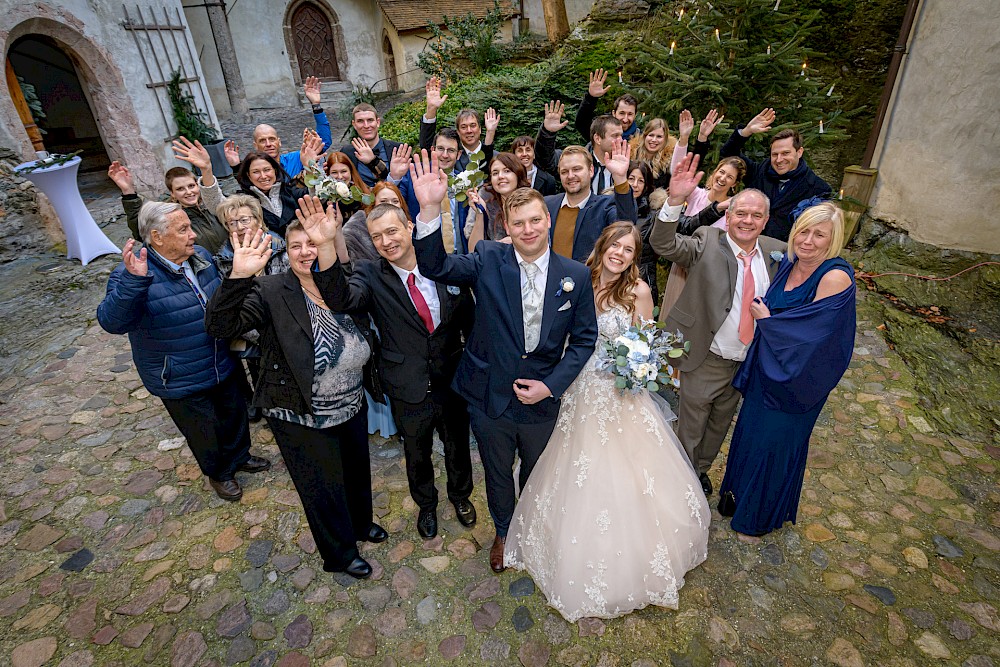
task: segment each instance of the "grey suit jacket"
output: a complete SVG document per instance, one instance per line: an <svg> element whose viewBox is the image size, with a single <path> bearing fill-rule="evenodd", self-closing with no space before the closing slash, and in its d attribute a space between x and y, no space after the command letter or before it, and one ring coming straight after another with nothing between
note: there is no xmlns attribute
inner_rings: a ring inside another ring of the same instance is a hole
<svg viewBox="0 0 1000 667"><path fill-rule="evenodd" d="M677 222L669 223L657 220L649 238L654 251L659 255L688 269L688 276L683 291L669 313L661 315L665 322L667 331L681 331L685 340L691 341L690 353L681 359L678 365L682 372L691 372L702 364L710 350L711 343L732 307L739 265L726 239L727 231L709 226L699 228L690 236L676 234ZM769 256L772 251L784 252L787 243L761 235L759 242L769 274L772 280L781 262Z"/></svg>

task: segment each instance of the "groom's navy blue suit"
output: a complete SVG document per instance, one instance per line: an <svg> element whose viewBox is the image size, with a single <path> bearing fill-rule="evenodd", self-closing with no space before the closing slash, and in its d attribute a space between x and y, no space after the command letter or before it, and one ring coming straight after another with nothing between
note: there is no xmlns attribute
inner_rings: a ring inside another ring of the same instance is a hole
<svg viewBox="0 0 1000 667"><path fill-rule="evenodd" d="M482 240L471 254L445 254L439 229L414 243L420 272L430 279L452 285L472 287L476 300L475 321L453 382L453 389L468 401L472 428L478 442L485 469L489 506L499 536L506 536L514 505L512 468L515 450L521 457L520 484L522 488L554 429L561 398L595 350L598 333L590 272L584 265L550 252L538 346L530 353L525 352L520 269L512 245ZM513 393L514 379L542 380L553 395L533 405L522 404ZM560 287L567 277L575 284L571 292Z"/></svg>

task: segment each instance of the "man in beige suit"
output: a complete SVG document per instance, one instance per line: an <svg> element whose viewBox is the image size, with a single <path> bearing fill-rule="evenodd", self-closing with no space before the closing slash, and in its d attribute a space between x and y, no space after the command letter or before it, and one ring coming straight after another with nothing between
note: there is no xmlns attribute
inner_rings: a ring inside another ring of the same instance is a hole
<svg viewBox="0 0 1000 667"><path fill-rule="evenodd" d="M750 302L765 295L786 247L784 242L760 235L769 217L769 200L763 193L754 189L743 190L731 199L726 213L728 230L707 226L698 228L691 236L678 235L677 227L685 201L704 174L697 171L698 157L689 154L671 177L668 200L661 211L650 237L650 243L657 254L688 269L687 282L676 303L665 318L667 331L679 330L691 344L690 354L680 360L680 401L678 413L678 435L707 495L711 493L712 486L707 474L730 427L740 396L731 383L753 337L755 322L749 311Z"/></svg>

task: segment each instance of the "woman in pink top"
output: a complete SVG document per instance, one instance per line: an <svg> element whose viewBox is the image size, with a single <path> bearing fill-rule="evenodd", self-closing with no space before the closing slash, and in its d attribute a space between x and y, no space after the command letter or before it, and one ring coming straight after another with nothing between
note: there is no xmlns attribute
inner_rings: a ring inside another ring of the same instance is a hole
<svg viewBox="0 0 1000 667"><path fill-rule="evenodd" d="M743 160L737 157L727 157L720 161L707 179L706 187L697 187L687 199L684 215L693 216L709 206L714 206L720 217L712 226L726 229L726 218L724 214L728 206L729 199L736 191L746 172L746 165ZM679 296L685 285L687 270L673 263L668 276L661 313L664 318ZM687 154L688 140L694 126L693 118L687 109L680 113L679 124L679 138L673 152L671 163L671 172ZM699 142L706 142L715 128L724 119L713 108L701 123L698 138Z"/></svg>

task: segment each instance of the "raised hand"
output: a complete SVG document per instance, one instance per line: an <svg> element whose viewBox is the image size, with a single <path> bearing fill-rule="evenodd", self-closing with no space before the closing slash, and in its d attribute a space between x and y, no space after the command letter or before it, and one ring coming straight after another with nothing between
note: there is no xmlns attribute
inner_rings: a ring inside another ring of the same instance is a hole
<svg viewBox="0 0 1000 667"><path fill-rule="evenodd" d="M311 105L318 105L321 100L321 84L318 78L314 76L310 76L306 78L304 86L304 94Z"/></svg>
<svg viewBox="0 0 1000 667"><path fill-rule="evenodd" d="M373 150L366 140L356 137L350 142L355 151L358 161L365 165L369 164L375 160L375 155Z"/></svg>
<svg viewBox="0 0 1000 667"><path fill-rule="evenodd" d="M614 140L612 152L609 154L605 152L605 165L609 173L611 173L615 186L627 181L630 158L630 149L627 141L620 138Z"/></svg>
<svg viewBox="0 0 1000 667"><path fill-rule="evenodd" d="M133 179L131 174L127 167L123 165L118 161L113 161L109 167L108 171L108 175L124 195L130 195L136 193Z"/></svg>
<svg viewBox="0 0 1000 667"><path fill-rule="evenodd" d="M238 166L241 161L239 148L234 140L227 140L224 144L224 153L228 164L232 167Z"/></svg>
<svg viewBox="0 0 1000 667"><path fill-rule="evenodd" d="M700 156L693 153L688 153L677 166L671 176L668 190L669 194L666 205L673 206L683 204L698 185L704 175L704 171L697 171Z"/></svg>
<svg viewBox="0 0 1000 667"><path fill-rule="evenodd" d="M421 149L419 156L414 157L413 163L409 165L412 190L419 204L421 212L433 213L432 219L439 214L441 204L447 194L448 182L446 174L439 167L437 155L428 155L427 149Z"/></svg>
<svg viewBox="0 0 1000 667"><path fill-rule="evenodd" d="M296 216L310 240L318 247L331 243L335 240L341 229L343 222L343 217L337 205L332 201L324 212L322 200L317 197L307 195L298 200L298 208L296 212Z"/></svg>
<svg viewBox="0 0 1000 667"><path fill-rule="evenodd" d="M436 113L445 102L449 96L441 94L442 85L440 78L436 76L432 76L425 84L426 114L428 119L436 118Z"/></svg>
<svg viewBox="0 0 1000 667"><path fill-rule="evenodd" d="M127 272L133 275L142 277L147 275L148 271L147 255L147 251L144 246L138 254L134 253L134 247L136 243L135 239L129 239L125 244L122 255Z"/></svg>
<svg viewBox="0 0 1000 667"><path fill-rule="evenodd" d="M304 167L312 161L318 161L319 156L322 151L323 145L323 140L313 129L305 128L303 135L303 142L300 151L300 159Z"/></svg>
<svg viewBox="0 0 1000 667"><path fill-rule="evenodd" d="M776 114L773 108L765 108L752 119L740 132L745 137L770 130L776 118Z"/></svg>
<svg viewBox="0 0 1000 667"><path fill-rule="evenodd" d="M556 133L565 127L570 121L562 119L565 112L563 103L558 100L545 103L543 126L548 132Z"/></svg>
<svg viewBox="0 0 1000 667"><path fill-rule="evenodd" d="M269 234L265 234L263 229L258 229L255 234L244 234L241 241L238 237L238 233L234 231L231 238L234 254L230 278L249 278L256 275L265 268L272 254L271 239Z"/></svg>
<svg viewBox="0 0 1000 667"><path fill-rule="evenodd" d="M172 146L175 156L179 159L188 163L204 172L211 173L211 159L208 152L199 141L192 142L185 137L182 136L172 142Z"/></svg>
<svg viewBox="0 0 1000 667"><path fill-rule="evenodd" d="M484 124L487 132L495 132L498 127L500 120L499 114L494 108L490 107L486 111L484 115Z"/></svg>
<svg viewBox="0 0 1000 667"><path fill-rule="evenodd" d="M401 144L393 149L390 162L389 175L394 182L399 182L408 172L412 154L412 147L407 144Z"/></svg>
<svg viewBox="0 0 1000 667"><path fill-rule="evenodd" d="M694 120L692 115L688 109L683 109L679 116L678 130L679 134L678 141L681 145L687 145L689 137L694 127Z"/></svg>
<svg viewBox="0 0 1000 667"><path fill-rule="evenodd" d="M610 87L605 87L604 85L607 79L607 72L603 69L599 69L589 74L588 94L595 98L599 98L606 94L610 89Z"/></svg>
<svg viewBox="0 0 1000 667"><path fill-rule="evenodd" d="M709 137L720 123L724 120L725 116L724 115L720 116L716 109L712 109L700 123L698 138L699 141L703 142L707 141Z"/></svg>

